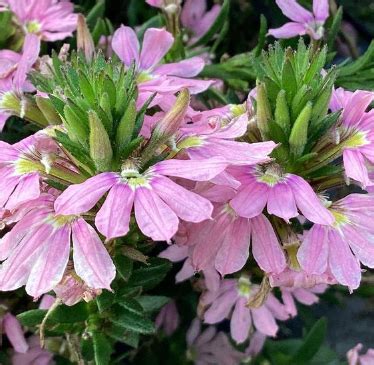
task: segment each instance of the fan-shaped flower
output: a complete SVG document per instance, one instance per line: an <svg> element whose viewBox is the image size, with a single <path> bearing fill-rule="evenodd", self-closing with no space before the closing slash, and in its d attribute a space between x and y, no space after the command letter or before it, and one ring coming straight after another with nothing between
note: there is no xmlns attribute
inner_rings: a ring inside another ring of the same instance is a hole
<svg viewBox="0 0 374 365"><path fill-rule="evenodd" d="M130 215L134 204L136 220L141 231L155 241L170 240L177 231L179 222L178 217L186 221L199 222L210 218L213 208L210 202L195 193L192 193L165 176L174 176L196 181L205 181L211 179L223 171L228 166L224 160L216 158L202 161L180 160L168 160L157 163L141 174L133 163L124 164L121 173L108 172L97 175L80 184L68 187L56 201L55 207L58 214L78 214L86 212L93 208L102 196L109 190L108 196L96 216L95 223L99 231L109 239L125 235L129 230Z"/></svg>
<svg viewBox="0 0 374 365"><path fill-rule="evenodd" d="M276 0L277 4L285 16L286 16L293 21L285 24L282 27L274 29L269 29L269 34L277 38L291 38L300 35L308 34L313 39L318 40L324 36L324 24L329 15L329 5L328 0L313 0L313 13L299 5L296 0Z"/></svg>
<svg viewBox="0 0 374 365"><path fill-rule="evenodd" d="M310 231L306 234L297 256L301 267L308 273L317 275L323 273L328 269L334 277L340 284L348 286L350 290L358 288L361 278L361 273L360 262L370 268L374 268L374 230L373 217L374 197L369 195L359 194L352 194L332 204L330 210L335 218L335 222L333 226L323 226L318 224L314 224Z"/></svg>

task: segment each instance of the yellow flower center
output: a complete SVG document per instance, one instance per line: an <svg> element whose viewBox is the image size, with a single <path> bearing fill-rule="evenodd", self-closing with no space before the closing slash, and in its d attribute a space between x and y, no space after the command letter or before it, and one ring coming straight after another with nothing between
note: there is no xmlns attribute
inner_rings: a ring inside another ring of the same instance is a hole
<svg viewBox="0 0 374 365"><path fill-rule="evenodd" d="M30 33L39 33L41 29L41 25L38 21L34 20L32 21L27 22L26 27L27 31Z"/></svg>

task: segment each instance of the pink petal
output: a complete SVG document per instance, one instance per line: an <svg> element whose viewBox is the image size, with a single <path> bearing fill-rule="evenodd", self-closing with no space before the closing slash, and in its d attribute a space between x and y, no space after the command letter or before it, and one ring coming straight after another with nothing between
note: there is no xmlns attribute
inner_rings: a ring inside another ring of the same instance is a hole
<svg viewBox="0 0 374 365"><path fill-rule="evenodd" d="M306 23L314 20L312 13L307 10L300 5L296 0L276 0L276 2L279 7L282 11L285 16L292 20L296 22L302 23ZM316 1L320 1L318 0L313 0Z"/></svg>
<svg viewBox="0 0 374 365"><path fill-rule="evenodd" d="M250 236L250 222L246 219L240 218L231 224L230 229L226 234L225 238L222 245L217 254L215 261L215 267L222 276L239 271L246 263L249 256Z"/></svg>
<svg viewBox="0 0 374 365"><path fill-rule="evenodd" d="M78 218L72 225L73 255L74 269L78 276L82 278L89 287L96 289L104 288L110 290L110 285L116 274L116 270L112 260L95 230L81 218Z"/></svg>
<svg viewBox="0 0 374 365"><path fill-rule="evenodd" d="M355 126L359 125L359 123L365 112L373 100L374 96L374 93L372 92L360 90L356 90L354 93L350 93L348 101L345 106L342 117L344 124L351 126Z"/></svg>
<svg viewBox="0 0 374 365"><path fill-rule="evenodd" d="M154 7L158 7L158 8L162 7L163 3L163 0L146 0L146 2L150 5Z"/></svg>
<svg viewBox="0 0 374 365"><path fill-rule="evenodd" d="M249 218L255 217L262 213L264 209L267 202L270 188L266 183L257 182L255 178L253 178L244 183L235 197L231 200L230 204L232 208L236 211L236 213L242 217Z"/></svg>
<svg viewBox="0 0 374 365"><path fill-rule="evenodd" d="M148 28L145 33L144 36L140 58L140 69L145 70L153 69L161 60L166 54L172 46L174 42L174 39L171 33L170 33L164 29Z"/></svg>
<svg viewBox="0 0 374 365"><path fill-rule="evenodd" d="M252 322L251 317L250 309L246 307L247 298L241 296L237 301L233 312L231 317L230 326L230 332L231 336L237 343L241 343L245 342L248 337Z"/></svg>
<svg viewBox="0 0 374 365"><path fill-rule="evenodd" d="M361 273L359 261L355 258L350 249L343 236L342 238L339 233L334 230L330 230L329 235L329 266L331 271L335 278L340 284L348 286L352 290L358 288L360 284L361 278Z"/></svg>
<svg viewBox="0 0 374 365"><path fill-rule="evenodd" d="M232 139L237 138L242 136L246 133L248 125L248 115L244 114L240 116L235 118L228 124L211 135L215 138ZM253 145L265 145L269 143L275 145L274 143L270 141L271 142L265 142L250 144Z"/></svg>
<svg viewBox="0 0 374 365"><path fill-rule="evenodd" d="M128 67L130 67L134 61L137 67L139 60L139 42L137 38L136 34L132 28L122 25L121 27L115 31L113 35L112 42L112 46L113 50L125 65Z"/></svg>
<svg viewBox="0 0 374 365"><path fill-rule="evenodd" d="M295 297L299 302L309 306L318 302L319 301L319 297L310 291L307 290L302 288L298 288L294 290L293 293Z"/></svg>
<svg viewBox="0 0 374 365"><path fill-rule="evenodd" d="M37 35L28 33L25 37L22 56L18 64L17 69L15 73L13 82L17 91L22 92L23 86L27 78L27 75L36 61L39 55L40 49L40 40Z"/></svg>
<svg viewBox="0 0 374 365"><path fill-rule="evenodd" d="M178 262L183 260L187 258L188 257L188 253L189 247L187 246L180 246L176 244L172 244L165 250L161 252L158 256L162 258L165 258L173 262Z"/></svg>
<svg viewBox="0 0 374 365"><path fill-rule="evenodd" d="M313 0L313 12L316 20L318 21L325 22L326 20L329 16L329 1L327 0Z"/></svg>
<svg viewBox="0 0 374 365"><path fill-rule="evenodd" d="M291 317L295 317L297 314L297 310L296 305L290 290L286 289L281 289L282 296L282 300L285 306L287 312Z"/></svg>
<svg viewBox="0 0 374 365"><path fill-rule="evenodd" d="M176 274L175 279L176 283L179 283L184 281L194 276L195 272L195 271L190 261L190 260L187 259L184 263L180 271Z"/></svg>
<svg viewBox="0 0 374 365"><path fill-rule="evenodd" d="M153 168L155 172L162 175L166 175L184 178L196 181L206 181L210 180L216 176L220 173L224 171L227 166L227 162L223 159L219 158L212 158L204 160L177 160L175 159L162 161L154 165Z"/></svg>
<svg viewBox="0 0 374 365"><path fill-rule="evenodd" d="M347 176L357 181L362 183L363 187L365 187L370 184L370 180L365 162L365 158L363 156L360 151L356 150L345 149L343 153L343 159L345 172Z"/></svg>
<svg viewBox="0 0 374 365"><path fill-rule="evenodd" d="M70 215L71 214L80 214L88 211L94 207L99 200L118 180L118 176L114 173L102 173L91 178L80 184L72 185L67 188L55 201L55 208L56 214Z"/></svg>
<svg viewBox="0 0 374 365"><path fill-rule="evenodd" d="M292 189L296 202L297 206L305 217L312 222L324 225L331 225L335 220L333 216L323 205L309 184L305 180L298 176L289 174L288 184Z"/></svg>
<svg viewBox="0 0 374 365"><path fill-rule="evenodd" d="M218 297L204 314L204 322L210 324L214 324L220 322L226 318L229 314L237 299L237 296L233 290L228 290L222 295Z"/></svg>
<svg viewBox="0 0 374 365"><path fill-rule="evenodd" d="M190 346L194 343L201 331L201 323L199 319L197 318L196 318L192 321L191 325L187 331L186 336L186 340L188 345Z"/></svg>
<svg viewBox="0 0 374 365"><path fill-rule="evenodd" d="M183 25L183 26L194 29L193 28L197 22L199 22L203 16L206 10L206 1L186 0L183 6L181 14L181 21Z"/></svg>
<svg viewBox="0 0 374 365"><path fill-rule="evenodd" d="M156 193L149 189L140 187L136 190L135 201L135 214L136 220L141 231L147 236L156 241L169 241L174 236L178 229L179 222L178 218L171 208L160 199Z"/></svg>
<svg viewBox="0 0 374 365"><path fill-rule="evenodd" d="M278 28L269 29L268 34L276 38L283 39L284 39L292 38L298 35L305 35L306 33L307 27L303 24L293 22L289 22Z"/></svg>
<svg viewBox="0 0 374 365"><path fill-rule="evenodd" d="M274 317L269 310L269 309L264 306L259 307L261 308L255 308L251 310L253 318L254 325L258 331L266 335L274 337L276 334L278 330L278 326L277 325Z"/></svg>
<svg viewBox="0 0 374 365"><path fill-rule="evenodd" d="M327 265L328 252L327 231L325 227L315 224L306 235L299 249L297 254L297 258L301 266L307 273L312 274L322 274L326 271Z"/></svg>
<svg viewBox="0 0 374 365"><path fill-rule="evenodd" d="M2 325L3 325L3 329L15 351L19 353L25 353L28 351L29 347L27 343L24 335L23 330L17 318L9 313L6 313L3 318Z"/></svg>
<svg viewBox="0 0 374 365"><path fill-rule="evenodd" d="M35 298L37 298L51 290L61 281L69 259L70 247L70 237L71 231L70 226L67 225L59 229L52 234L45 243L43 249L32 268L26 287L26 292Z"/></svg>
<svg viewBox="0 0 374 365"><path fill-rule="evenodd" d="M30 231L28 235L25 236L6 261L5 260L0 269L0 290L7 291L17 289L26 283L33 266L41 251L53 231L53 226L49 224L43 224L41 227L34 231Z"/></svg>
<svg viewBox="0 0 374 365"><path fill-rule="evenodd" d="M291 188L285 183L278 183L269 191L269 195L267 205L267 210L269 214L273 214L284 219L287 223L291 218L297 217L299 214L296 206L294 197Z"/></svg>
<svg viewBox="0 0 374 365"><path fill-rule="evenodd" d="M286 262L284 254L279 244L271 224L264 215L261 215L251 220L252 232L252 249L254 258L262 270L268 273L279 273L283 271L286 266Z"/></svg>
<svg viewBox="0 0 374 365"><path fill-rule="evenodd" d="M104 203L97 214L95 220L95 224L100 233L102 233L108 240L126 235L129 230L129 225L131 213L135 195L135 193L127 184L119 183L112 187Z"/></svg>
<svg viewBox="0 0 374 365"><path fill-rule="evenodd" d="M186 221L193 222L200 222L210 218L213 210L213 205L206 199L195 193L189 191L174 182L168 178L161 176L152 180L152 187L163 201L172 209L177 216Z"/></svg>
<svg viewBox="0 0 374 365"><path fill-rule="evenodd" d="M204 59L200 57L193 57L191 58L174 63L163 64L155 68L154 74L167 75L182 77L194 77L198 75L203 69L205 65Z"/></svg>
<svg viewBox="0 0 374 365"><path fill-rule="evenodd" d="M15 208L19 205L30 200L36 199L40 195L40 191L39 174L37 173L31 173L22 177L19 182L17 186L10 197L6 205L7 209L11 210Z"/></svg>

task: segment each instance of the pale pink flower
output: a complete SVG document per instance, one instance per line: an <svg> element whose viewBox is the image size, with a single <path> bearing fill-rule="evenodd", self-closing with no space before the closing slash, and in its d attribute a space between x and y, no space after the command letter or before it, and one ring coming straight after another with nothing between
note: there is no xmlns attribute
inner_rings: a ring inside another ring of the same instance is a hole
<svg viewBox="0 0 374 365"><path fill-rule="evenodd" d="M290 38L307 34L313 39L318 40L324 36L324 24L329 16L329 5L328 0L313 0L313 13L303 7L295 0L276 0L277 4L285 16L292 20L292 21L285 24L282 27L274 29L269 29L268 35L269 34L277 38Z"/></svg>
<svg viewBox="0 0 374 365"><path fill-rule="evenodd" d="M9 50L0 51L0 131L2 130L7 119L12 115L13 111L7 106L8 100L14 94L19 97L23 95L24 92L31 92L35 90L31 83L27 79L27 75L38 58L40 50L40 42L37 36L30 34L25 37L22 55Z"/></svg>
<svg viewBox="0 0 374 365"><path fill-rule="evenodd" d="M56 298L51 295L47 294L46 294L44 295L43 295L40 301L39 305L39 309L47 310L55 303L56 299Z"/></svg>
<svg viewBox="0 0 374 365"><path fill-rule="evenodd" d="M53 360L53 354L50 352L40 347L40 341L38 336L33 336L27 339L29 350L25 353L19 353L15 352L12 356L12 365L52 365L56 363Z"/></svg>
<svg viewBox="0 0 374 365"><path fill-rule="evenodd" d="M373 126L374 120L374 112L366 112L366 110L374 99L374 92L359 90L352 92L339 88L333 92L333 95L330 104L331 111L344 110L341 119L341 124L338 128L339 140L343 147L343 160L345 172L347 176L361 183L364 188L368 185L374 184L369 175L369 171L374 165L374 130Z"/></svg>
<svg viewBox="0 0 374 365"><path fill-rule="evenodd" d="M2 319L1 327L2 327L4 332L8 338L12 346L16 352L21 353L25 353L28 351L29 347L24 336L23 330L19 322L16 317L9 313L6 313Z"/></svg>
<svg viewBox="0 0 374 365"><path fill-rule="evenodd" d="M181 21L182 25L186 28L191 37L188 42L190 44L197 42L202 36L206 34L211 27L215 21L221 10L221 6L216 4L209 10L207 10L207 0L186 0L182 8L181 17Z"/></svg>
<svg viewBox="0 0 374 365"><path fill-rule="evenodd" d="M300 248L297 255L298 260L301 266L307 273L319 275L329 270L333 276L340 284L348 286L351 290L356 289L360 285L361 275L360 261L363 265L374 268L374 230L373 217L374 197L366 194L352 194L332 204L330 210L336 219L334 225L329 227L315 224L306 235Z"/></svg>
<svg viewBox="0 0 374 365"><path fill-rule="evenodd" d="M124 165L120 173L109 172L100 174L88 179L84 183L68 187L56 201L55 207L58 214L78 214L86 212L93 208L102 196L109 190L108 196L96 216L95 223L99 231L109 239L126 235L129 230L130 215L134 204L136 220L141 231L147 236L156 241L169 241L178 230L179 218L191 222L200 222L210 218L213 208L211 203L206 199L186 189L174 182L166 176L172 176L197 181L204 181L212 179L226 168L227 164L224 160L216 158L202 161L182 160L167 160L157 163L142 173L132 164L128 166Z"/></svg>
<svg viewBox="0 0 374 365"><path fill-rule="evenodd" d="M366 353L367 354L360 355L359 352L363 349L363 345L360 343L353 348L347 352L347 355L348 365L373 365L374 363L374 349L368 349Z"/></svg>
<svg viewBox="0 0 374 365"><path fill-rule="evenodd" d="M174 300L172 300L168 303L162 307L155 320L155 325L158 330L162 329L167 336L171 336L175 332L178 327L180 322L180 318L176 304Z"/></svg>
<svg viewBox="0 0 374 365"><path fill-rule="evenodd" d="M11 11L14 12L25 33L33 33L38 35L43 40L53 42L71 36L77 27L77 14L73 14L74 8L73 3L68 0L7 0Z"/></svg>
<svg viewBox="0 0 374 365"><path fill-rule="evenodd" d="M212 364L219 365L228 365L239 364L244 357L244 354L234 349L226 335L222 332L217 332L216 328L212 326L208 327L202 332L200 319L195 318L187 332L186 337L188 349L187 352L187 358L196 365L208 365Z"/></svg>
<svg viewBox="0 0 374 365"><path fill-rule="evenodd" d="M113 34L112 45L113 50L127 67L131 67L134 62L138 75L139 92L145 96L150 95L155 92L160 93L174 93L184 88L188 88L191 93L198 93L206 90L212 83L212 81L190 79L199 74L204 67L205 63L203 59L199 57L195 57L174 63L164 64L160 64L160 62L170 49L174 42L173 35L164 29L150 28L146 30L141 50L135 31L131 28L123 25Z"/></svg>
<svg viewBox="0 0 374 365"><path fill-rule="evenodd" d="M279 165L271 163L267 165L252 167L242 167L236 168L237 179L242 183L236 196L231 200L230 204L235 211L242 217L250 218L258 216L263 211L266 205L269 214L273 214L287 221L299 215L298 209L310 222L328 225L332 224L334 221L332 214L326 209L310 185L302 177L289 173L284 173Z"/></svg>
<svg viewBox="0 0 374 365"><path fill-rule="evenodd" d="M287 320L289 315L284 305L276 299L274 295L270 293L264 303L264 304L257 308L251 308L247 306L248 301L259 289L259 285L252 285L247 277L243 276L238 280L234 279L228 279L222 280L219 290L215 292L205 292L200 300L200 304L207 309L204 315L204 319L205 323L212 324L218 323L230 317L230 327L231 337L238 343L243 343L248 339L252 325L260 332L264 335L275 337L278 330L276 319L283 320Z"/></svg>
<svg viewBox="0 0 374 365"><path fill-rule="evenodd" d="M110 284L115 276L115 267L109 255L95 230L82 218L78 216L68 216L56 215L53 208L55 197L50 194L42 194L38 199L39 204L23 216L10 232L1 239L0 248L0 260L5 260L0 269L0 290L5 291L14 290L26 284L26 292L36 298L56 287L62 279L69 260L71 241L73 245L73 259L75 273L90 287L96 289L106 288L110 290Z"/></svg>
<svg viewBox="0 0 374 365"><path fill-rule="evenodd" d="M284 304L287 311L291 317L295 317L297 314L297 310L295 300L305 305L309 306L318 302L320 298L315 294L320 294L324 293L328 286L321 284L309 289L301 288L292 288L282 287L281 290L282 296L282 300Z"/></svg>

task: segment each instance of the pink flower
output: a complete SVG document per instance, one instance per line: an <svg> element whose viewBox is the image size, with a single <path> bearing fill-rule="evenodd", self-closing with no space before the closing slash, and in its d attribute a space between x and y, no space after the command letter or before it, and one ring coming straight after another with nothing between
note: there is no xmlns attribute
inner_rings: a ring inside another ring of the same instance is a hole
<svg viewBox="0 0 374 365"><path fill-rule="evenodd" d="M160 330L162 328L167 336L171 336L175 332L179 325L180 319L176 304L174 300L172 300L164 306L162 308L158 314L155 321L156 328Z"/></svg>
<svg viewBox="0 0 374 365"><path fill-rule="evenodd" d="M109 255L96 232L83 218L76 216L67 216L57 215L53 208L55 197L50 194L42 194L38 199L38 205L25 214L12 230L1 239L0 250L0 260L5 260L0 269L0 290L5 291L14 290L26 284L26 292L36 298L56 287L62 279L69 260L71 240L73 244L73 259L75 273L90 287L96 289L106 288L110 290L110 284L115 276L115 268Z"/></svg>
<svg viewBox="0 0 374 365"><path fill-rule="evenodd" d="M266 336L260 332L256 330L250 338L250 343L248 347L245 352L247 356L251 359L257 356L262 350L266 340Z"/></svg>
<svg viewBox="0 0 374 365"><path fill-rule="evenodd" d="M313 0L313 13L307 10L298 4L296 0L276 0L277 5L279 6L285 16L292 20L279 28L273 29L269 29L269 34L277 38L291 38L300 35L308 34L312 39L318 40L324 36L324 24L329 16L329 7L328 0Z"/></svg>
<svg viewBox="0 0 374 365"><path fill-rule="evenodd" d="M7 312L2 319L2 324L1 322L2 327L10 342L15 351L19 353L25 353L28 351L29 347L25 339L21 325L15 316Z"/></svg>
<svg viewBox="0 0 374 365"><path fill-rule="evenodd" d="M191 258L193 267L197 270L203 270L213 266L221 275L225 275L239 271L246 263L249 257L251 239L252 237L252 250L253 256L261 269L268 273L280 273L286 268L286 261L283 251L278 242L277 238L271 225L267 218L261 214L252 219L249 219L237 216L229 204L223 204L216 207L213 214L213 220L206 221L201 223L190 226L190 234L188 238L187 245L192 247L192 251Z"/></svg>
<svg viewBox="0 0 374 365"><path fill-rule="evenodd" d="M31 84L27 79L27 75L38 58L40 50L40 42L37 36L29 33L25 38L22 54L19 54L9 50L0 51L0 131L2 130L7 119L11 116L13 111L9 109L10 98L11 100L14 93L17 97L22 96L23 92L31 92L35 90Z"/></svg>
<svg viewBox="0 0 374 365"><path fill-rule="evenodd" d="M93 208L102 196L109 190L108 196L96 216L95 223L99 231L109 239L126 235L129 230L129 224L131 212L134 204L136 220L141 231L147 236L156 241L170 240L178 230L179 218L191 222L200 222L210 218L213 208L210 202L195 193L189 191L174 182L166 176L173 176L196 181L204 181L212 179L226 168L227 164L224 160L215 158L202 161L180 160L168 160L157 163L142 173L132 164L127 167L125 163L120 173L109 172L97 175L80 184L68 187L56 201L55 207L58 214L78 214L86 212Z"/></svg>
<svg viewBox="0 0 374 365"><path fill-rule="evenodd" d="M217 332L215 327L211 326L202 331L201 330L201 323L196 317L187 332L186 338L188 347L187 358L196 365L208 365L212 364L219 365L228 365L239 364L245 355L234 349L226 335L222 332Z"/></svg>
<svg viewBox="0 0 374 365"><path fill-rule="evenodd" d="M292 288L282 287L281 290L282 296L282 300L285 306L286 310L290 316L295 317L297 314L297 310L296 306L295 301L296 300L301 303L309 306L318 302L320 298L315 294L321 294L326 291L327 286L322 284L314 287L310 289L298 288Z"/></svg>
<svg viewBox="0 0 374 365"><path fill-rule="evenodd" d="M251 308L246 305L251 297L256 294L259 288L257 285L252 285L247 277L243 276L239 280L233 279L222 280L220 288L217 292L207 292L202 297L200 303L203 307L208 307L204 315L204 322L211 324L218 323L229 317L231 318L230 323L230 327L231 337L238 343L242 343L246 341L250 333L252 326L252 321L256 330L267 336L275 336L278 330L276 319L283 320L287 320L289 317L285 306L280 303L273 294L269 294L264 304L257 308Z"/></svg>
<svg viewBox="0 0 374 365"><path fill-rule="evenodd" d="M271 163L267 165L254 167L245 167L237 168L236 172L238 180L242 183L236 196L231 200L230 204L235 211L242 217L250 218L258 216L264 209L267 204L267 212L282 218L286 221L299 215L298 209L311 222L328 225L332 224L334 220L333 216L323 205L309 184L302 178L296 175L288 173L284 173L279 165Z"/></svg>
<svg viewBox="0 0 374 365"><path fill-rule="evenodd" d="M340 142L343 147L343 159L345 172L347 176L361 183L364 188L368 185L374 185L370 178L368 169L374 165L374 130L373 126L374 118L374 112L366 112L366 110L373 100L374 96L373 92L359 90L352 92L340 88L334 91L330 104L331 111L343 110L341 124L338 130L340 137Z"/></svg>
<svg viewBox="0 0 374 365"><path fill-rule="evenodd" d="M25 353L14 353L12 357L12 365L32 365L36 364L41 365L52 365L56 362L53 361L53 354L41 348L39 343L40 341L38 336L33 336L27 339L29 350Z"/></svg>
<svg viewBox="0 0 374 365"><path fill-rule="evenodd" d="M113 35L112 46L114 51L122 61L126 67L130 67L134 62L138 73L139 92L150 96L153 92L164 93L174 93L184 88L188 88L193 93L198 93L206 90L212 83L212 81L198 80L188 79L198 75L204 67L205 63L202 58L195 57L175 63L163 64L160 65L160 62L170 49L175 41L172 34L163 29L151 28L147 29L145 33L141 50L136 34L133 29L122 25Z"/></svg>
<svg viewBox="0 0 374 365"><path fill-rule="evenodd" d="M18 21L22 26L25 33L35 33L43 40L53 42L71 36L76 29L77 25L77 15L73 13L74 9L74 5L68 0L7 0L9 4L11 11L14 12L18 19Z"/></svg>
<svg viewBox="0 0 374 365"><path fill-rule="evenodd" d="M302 268L309 274L321 274L329 270L333 276L340 284L348 286L350 290L358 288L361 278L361 272L360 263L373 269L374 265L374 240L373 209L374 197L369 195L359 194L352 194L332 204L330 211L335 216L335 221L334 225L329 227L315 224L306 235L300 248L297 257Z"/></svg>
<svg viewBox="0 0 374 365"><path fill-rule="evenodd" d="M200 159L220 156L224 158L233 165L248 165L266 162L270 160L268 156L277 145L272 141L256 143L237 142L235 139L242 137L247 131L248 118L246 114L234 118L226 124L223 117L211 115L211 111L201 113L201 118L199 122L191 125L186 125L186 127L181 129L181 136L176 140L177 148L184 148L191 159Z"/></svg>
<svg viewBox="0 0 374 365"><path fill-rule="evenodd" d="M194 0L186 0L184 3L181 14L181 21L182 25L186 28L191 35L191 38L188 43L192 44L198 41L202 36L206 34L211 27L215 21L221 10L221 6L216 4L207 12L207 0L201 0L198 1Z"/></svg>
<svg viewBox="0 0 374 365"><path fill-rule="evenodd" d="M348 365L370 365L374 364L374 349L368 349L366 353L367 354L361 355L358 353L362 350L363 346L360 342L353 348L347 352L347 355Z"/></svg>

